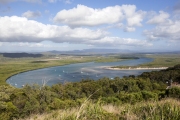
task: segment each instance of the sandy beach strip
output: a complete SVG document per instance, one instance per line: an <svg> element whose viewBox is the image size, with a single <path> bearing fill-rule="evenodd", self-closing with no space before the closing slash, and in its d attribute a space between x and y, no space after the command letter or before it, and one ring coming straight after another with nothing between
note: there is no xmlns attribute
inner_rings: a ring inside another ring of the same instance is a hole
<svg viewBox="0 0 180 120"><path fill-rule="evenodd" d="M132 67L126 68L116 68L108 67L104 67L104 69L111 70L161 70L169 68L167 67L144 67L130 68Z"/></svg>

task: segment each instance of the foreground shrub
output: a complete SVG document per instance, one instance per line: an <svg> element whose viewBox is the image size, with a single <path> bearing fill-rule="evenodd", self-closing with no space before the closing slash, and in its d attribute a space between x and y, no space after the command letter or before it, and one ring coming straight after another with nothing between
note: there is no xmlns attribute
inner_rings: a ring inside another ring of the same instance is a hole
<svg viewBox="0 0 180 120"><path fill-rule="evenodd" d="M166 92L167 96L170 97L176 98L180 98L180 87L172 87L171 89L167 89Z"/></svg>

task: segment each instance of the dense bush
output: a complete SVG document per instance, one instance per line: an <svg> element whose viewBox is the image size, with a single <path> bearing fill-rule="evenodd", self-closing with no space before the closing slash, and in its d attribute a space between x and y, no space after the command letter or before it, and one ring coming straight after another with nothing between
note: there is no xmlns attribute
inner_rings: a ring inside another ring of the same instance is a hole
<svg viewBox="0 0 180 120"><path fill-rule="evenodd" d="M174 67L170 67L165 70L158 71L146 72L145 72L140 75L139 76L139 77L146 78L150 78L150 80L159 81L163 82L165 83L170 81L171 79L173 82L177 82L180 83L180 64L176 65Z"/></svg>
<svg viewBox="0 0 180 120"><path fill-rule="evenodd" d="M148 79L144 79L138 78L135 79L131 78L121 79L117 77L115 80L111 80L108 78L103 78L97 81L91 80L84 80L79 82L62 84L53 85L51 88L47 86L43 87L37 85L29 86L28 85L21 89L16 89L12 87L5 86L1 86L0 99L1 104L0 107L1 115L8 119L13 118L22 118L32 114L47 112L53 110L60 109L64 109L81 105L84 101L83 99L91 98L94 101L98 101L99 98L101 98L102 103L106 104L110 103L114 104L131 103L133 104L140 101L147 100L156 100L158 94L151 92L152 91L159 91L159 88L153 86L158 86L159 84L155 82ZM164 89L166 88L161 88Z"/></svg>
<svg viewBox="0 0 180 120"><path fill-rule="evenodd" d="M166 94L168 97L179 98L180 98L180 87L174 87L170 89L168 89L166 90Z"/></svg>

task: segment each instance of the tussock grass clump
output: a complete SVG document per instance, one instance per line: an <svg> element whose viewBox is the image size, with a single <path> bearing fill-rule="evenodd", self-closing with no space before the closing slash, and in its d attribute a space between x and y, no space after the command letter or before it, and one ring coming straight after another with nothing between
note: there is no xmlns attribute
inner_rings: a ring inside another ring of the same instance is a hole
<svg viewBox="0 0 180 120"><path fill-rule="evenodd" d="M28 118L22 120L57 120L55 119L60 120L111 120L112 118L114 119L118 119L118 116L116 114L112 113L110 113L104 109L103 108L101 104L97 103L88 102L81 108L83 109L75 108L64 110L57 110L50 113L43 114L39 115L32 115Z"/></svg>
<svg viewBox="0 0 180 120"><path fill-rule="evenodd" d="M104 105L99 101L95 103L91 102L93 101L88 101L79 108L74 108L63 110L57 110L50 113L39 115L34 115L24 120L56 120L54 119L63 120L179 120L180 118L180 101L175 99L167 99L159 101L141 102L137 103L133 105L131 104L124 104L117 106L111 105L113 104L108 104Z"/></svg>
<svg viewBox="0 0 180 120"><path fill-rule="evenodd" d="M139 115L139 118L143 119L154 120L179 120L180 118L180 102L178 100L172 99L166 99L168 100L164 100L159 102L154 102L153 104L153 102L141 104L137 105L134 109L133 107L133 112L137 115Z"/></svg>

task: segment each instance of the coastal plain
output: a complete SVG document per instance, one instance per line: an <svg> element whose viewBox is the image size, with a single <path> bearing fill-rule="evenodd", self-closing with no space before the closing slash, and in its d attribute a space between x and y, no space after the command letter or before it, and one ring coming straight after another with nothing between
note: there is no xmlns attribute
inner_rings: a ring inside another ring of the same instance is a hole
<svg viewBox="0 0 180 120"><path fill-rule="evenodd" d="M74 63L93 62L110 62L126 60L135 59L142 57L152 58L153 60L152 62L138 65L139 66L113 66L105 67L105 69L118 70L130 70L149 69L153 69L151 70L158 69L165 69L168 67L170 67L180 63L180 54L131 54L116 54L110 55L112 54L106 55L54 55L45 53L42 57L34 58L30 57L26 58L27 57L21 58L13 58L3 57L3 55L0 55L0 85L7 85L6 80L9 77L19 73L37 69L51 67L56 66L60 66Z"/></svg>

